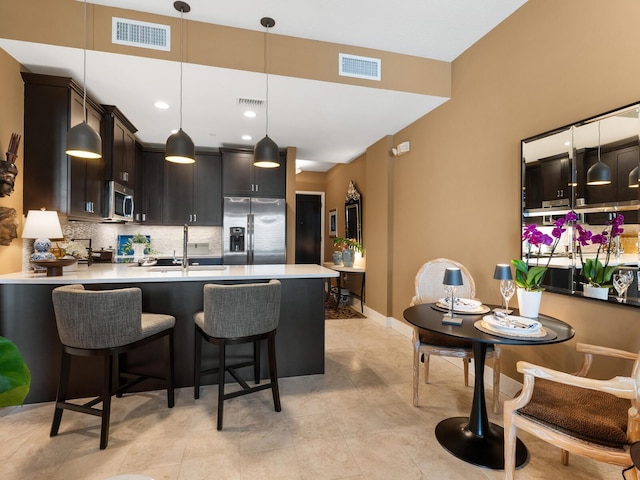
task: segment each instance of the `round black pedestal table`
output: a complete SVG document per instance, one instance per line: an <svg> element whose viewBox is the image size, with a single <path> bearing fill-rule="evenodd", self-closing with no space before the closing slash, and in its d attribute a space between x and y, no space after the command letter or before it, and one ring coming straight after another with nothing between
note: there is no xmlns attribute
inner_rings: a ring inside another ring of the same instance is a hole
<svg viewBox="0 0 640 480"><path fill-rule="evenodd" d="M440 444L453 455L469 463L493 469L504 469L504 436L502 427L489 422L486 406L484 387L484 373L487 345L492 344L523 345L540 345L567 341L575 335L571 326L557 319L544 315L539 316L538 320L551 334L541 338L520 337L514 338L494 336L483 332L474 327L475 322L482 319L483 315L457 314L464 319L461 325L443 324L443 312L433 304L422 304L407 308L402 315L408 322L416 327L433 332L471 341L474 355L474 393L472 407L469 417L454 417L443 420L436 426L435 435ZM527 461L528 453L524 443L518 438L516 448L516 467L520 467Z"/></svg>

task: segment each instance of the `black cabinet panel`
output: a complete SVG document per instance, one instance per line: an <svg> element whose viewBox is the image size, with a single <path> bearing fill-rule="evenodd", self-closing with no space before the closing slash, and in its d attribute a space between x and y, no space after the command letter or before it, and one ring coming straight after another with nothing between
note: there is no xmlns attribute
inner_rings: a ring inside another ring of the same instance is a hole
<svg viewBox="0 0 640 480"><path fill-rule="evenodd" d="M138 170L140 174L136 183L135 198L135 203L136 221L152 225L161 225L163 220L164 176L164 170L165 164L164 153L159 151L141 151L141 164Z"/></svg>
<svg viewBox="0 0 640 480"><path fill-rule="evenodd" d="M286 156L281 153L280 158L281 163L280 167L271 169L253 167L253 151L234 149L221 149L222 157L222 187L224 196L244 196L285 198L286 194Z"/></svg>
<svg viewBox="0 0 640 480"><path fill-rule="evenodd" d="M44 208L58 211L72 218L99 221L102 217L102 193L104 177L104 159L84 159L67 156L65 152L67 131L73 126L82 122L84 118L82 89L71 78L54 76L33 74L24 72L22 76L25 83L24 114L24 210ZM88 124L97 132L101 132L102 116L105 111L88 96L86 103Z"/></svg>
<svg viewBox="0 0 640 480"><path fill-rule="evenodd" d="M218 226L222 225L221 161L220 154L213 152L198 152L196 156L196 162L192 164L178 164L164 161L164 189L162 199L163 204L162 219L162 225L183 225Z"/></svg>

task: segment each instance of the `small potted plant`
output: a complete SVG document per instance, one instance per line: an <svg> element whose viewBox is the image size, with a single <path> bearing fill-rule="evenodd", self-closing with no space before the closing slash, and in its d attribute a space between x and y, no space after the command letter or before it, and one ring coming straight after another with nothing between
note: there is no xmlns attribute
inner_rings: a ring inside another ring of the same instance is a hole
<svg viewBox="0 0 640 480"><path fill-rule="evenodd" d="M615 248L613 243L615 238L619 237L623 232L624 215L618 213L613 221L606 224L611 227L610 233L605 229L599 234L594 234L578 225L575 227L578 233L577 240L581 247L589 245L598 245L597 251L595 257L583 260L583 251L580 247L580 259L582 266L582 272L586 281L583 286L583 296L607 300L609 288L613 286L611 282L611 278L613 273L617 267L616 265L611 266L609 263L611 253ZM606 252L604 260L604 265L600 260L600 255L603 248Z"/></svg>
<svg viewBox="0 0 640 480"><path fill-rule="evenodd" d="M510 262L516 269L516 282L519 309L522 316L534 318L538 316L542 292L544 288L542 285L550 263L560 239L568 226L573 224L577 218L576 212L569 212L566 216L556 220L550 236L538 230L535 224L525 225L522 238L527 244L526 260L514 259ZM540 254L534 264L530 263L532 247L536 247L540 253L542 246L552 246L545 266L539 265Z"/></svg>
<svg viewBox="0 0 640 480"><path fill-rule="evenodd" d="M342 252L342 259L344 267L352 267L354 262L355 254L356 251L362 254L363 252L363 248L361 244L355 239L351 238L342 238L338 237L333 240L334 246L341 248Z"/></svg>
<svg viewBox="0 0 640 480"><path fill-rule="evenodd" d="M152 252L151 246L148 238L144 235L137 233L130 238L122 248L123 253L128 254L126 255L132 254L136 257L141 257Z"/></svg>

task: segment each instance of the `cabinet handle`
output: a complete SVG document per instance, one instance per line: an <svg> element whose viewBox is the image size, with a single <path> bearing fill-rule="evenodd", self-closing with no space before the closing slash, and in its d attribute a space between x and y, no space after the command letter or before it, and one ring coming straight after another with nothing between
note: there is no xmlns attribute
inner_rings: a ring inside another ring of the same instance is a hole
<svg viewBox="0 0 640 480"><path fill-rule="evenodd" d="M254 184L251 184L251 191L254 192Z"/></svg>
<svg viewBox="0 0 640 480"><path fill-rule="evenodd" d="M94 206L93 202L85 202L85 212L92 213L94 213Z"/></svg>
<svg viewBox="0 0 640 480"><path fill-rule="evenodd" d="M192 222L193 220L193 215L191 214L189 214L189 222Z"/></svg>
<svg viewBox="0 0 640 480"><path fill-rule="evenodd" d="M146 215L144 212L142 215L142 221L146 221Z"/></svg>
<svg viewBox="0 0 640 480"><path fill-rule="evenodd" d="M193 222L196 223L197 221L197 214L193 214Z"/></svg>
<svg viewBox="0 0 640 480"><path fill-rule="evenodd" d="M255 187L255 192L258 192L259 188L258 184L256 184Z"/></svg>

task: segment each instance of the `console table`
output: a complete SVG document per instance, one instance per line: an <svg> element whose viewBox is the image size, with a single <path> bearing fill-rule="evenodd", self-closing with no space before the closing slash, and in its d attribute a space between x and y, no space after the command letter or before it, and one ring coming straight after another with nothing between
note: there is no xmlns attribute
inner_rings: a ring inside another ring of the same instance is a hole
<svg viewBox="0 0 640 480"><path fill-rule="evenodd" d="M359 298L361 302L361 312L364 313L363 307L364 305L365 277L366 269L361 267L346 267L342 265L336 265L330 262L322 263L324 267L340 272L339 276L337 277L338 291L338 297L337 302L339 302L339 298L341 290L342 280L343 274L353 274L357 274L362 276L361 286L359 296L356 292L352 292L355 296ZM331 286L331 280L329 277L329 287ZM329 288L329 294L332 289Z"/></svg>

